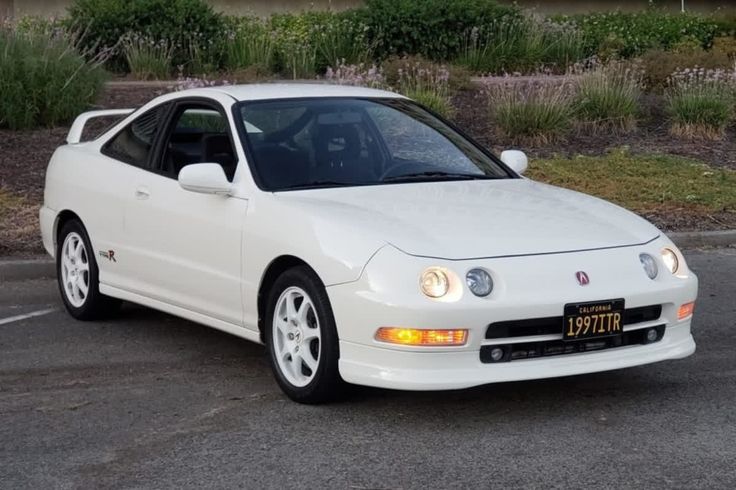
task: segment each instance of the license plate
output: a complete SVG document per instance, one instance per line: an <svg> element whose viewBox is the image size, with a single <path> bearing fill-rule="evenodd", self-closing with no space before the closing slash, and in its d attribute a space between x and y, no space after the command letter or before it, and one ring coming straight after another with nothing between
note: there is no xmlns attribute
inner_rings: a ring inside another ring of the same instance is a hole
<svg viewBox="0 0 736 490"><path fill-rule="evenodd" d="M615 335L621 334L623 326L624 299L609 300L565 305L564 312L564 320L563 341L576 340Z"/></svg>

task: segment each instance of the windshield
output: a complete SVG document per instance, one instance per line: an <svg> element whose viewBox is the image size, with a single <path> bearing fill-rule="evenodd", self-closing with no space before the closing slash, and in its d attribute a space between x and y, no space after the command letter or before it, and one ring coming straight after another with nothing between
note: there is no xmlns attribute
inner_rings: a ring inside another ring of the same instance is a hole
<svg viewBox="0 0 736 490"><path fill-rule="evenodd" d="M315 98L254 101L241 103L237 110L241 118L242 130L259 186L270 191L449 180L474 180L508 178L514 176L489 155L438 118L410 101L400 99Z"/></svg>

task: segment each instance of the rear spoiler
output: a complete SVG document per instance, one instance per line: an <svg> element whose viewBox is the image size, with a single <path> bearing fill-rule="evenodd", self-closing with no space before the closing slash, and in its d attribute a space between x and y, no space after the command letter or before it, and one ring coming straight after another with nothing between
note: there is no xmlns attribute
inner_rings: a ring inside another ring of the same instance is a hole
<svg viewBox="0 0 736 490"><path fill-rule="evenodd" d="M132 113L136 109L113 109L111 110L101 110L85 112L78 116L73 123L70 129L66 140L68 144L75 144L80 143L83 131L87 122L93 118L117 116L126 116Z"/></svg>

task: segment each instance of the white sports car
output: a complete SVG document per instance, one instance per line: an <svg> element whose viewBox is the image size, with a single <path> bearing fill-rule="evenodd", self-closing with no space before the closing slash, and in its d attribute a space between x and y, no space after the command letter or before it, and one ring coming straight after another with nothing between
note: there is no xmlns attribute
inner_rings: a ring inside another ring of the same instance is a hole
<svg viewBox="0 0 736 490"><path fill-rule="evenodd" d="M339 393L343 382L408 390L458 389L487 383L591 373L686 357L696 350L690 327L698 283L679 250L657 228L628 211L598 199L523 178L528 159L519 151L507 151L497 158L441 118L398 94L362 88L324 85L267 84L187 90L158 97L137 110L98 111L81 114L49 164L40 221L45 249L56 258L61 296L70 314L83 321L111 313L122 299L142 304L267 345L276 379L289 398L308 403L324 401ZM124 119L92 141L80 142L85 123L93 117L125 114Z"/></svg>

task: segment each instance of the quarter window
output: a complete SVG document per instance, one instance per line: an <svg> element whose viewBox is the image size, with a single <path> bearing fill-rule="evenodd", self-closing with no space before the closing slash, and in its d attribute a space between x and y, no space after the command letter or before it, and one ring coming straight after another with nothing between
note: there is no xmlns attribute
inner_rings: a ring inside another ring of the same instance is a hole
<svg viewBox="0 0 736 490"><path fill-rule="evenodd" d="M158 131L169 108L169 104L163 104L144 113L127 126L103 147L103 153L111 157L141 168L147 167L150 154Z"/></svg>

